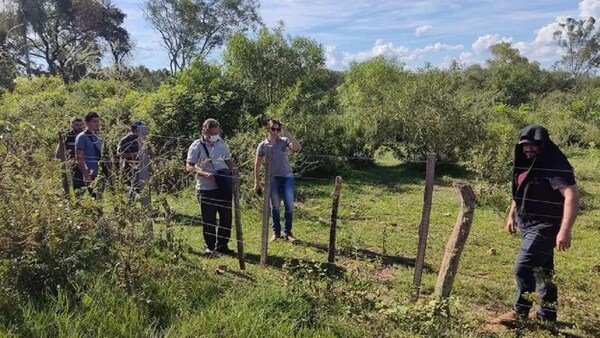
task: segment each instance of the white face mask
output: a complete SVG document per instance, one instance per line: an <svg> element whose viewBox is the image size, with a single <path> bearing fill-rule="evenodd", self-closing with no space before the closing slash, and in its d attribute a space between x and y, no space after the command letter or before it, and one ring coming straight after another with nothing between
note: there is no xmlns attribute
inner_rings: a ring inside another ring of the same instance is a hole
<svg viewBox="0 0 600 338"><path fill-rule="evenodd" d="M209 137L209 141L212 142L217 142L220 138L220 136L218 135L212 135Z"/></svg>

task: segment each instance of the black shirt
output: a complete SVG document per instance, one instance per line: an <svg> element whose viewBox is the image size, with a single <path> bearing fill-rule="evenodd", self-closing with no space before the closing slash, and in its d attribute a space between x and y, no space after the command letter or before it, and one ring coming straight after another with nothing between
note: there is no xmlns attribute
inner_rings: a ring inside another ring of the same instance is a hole
<svg viewBox="0 0 600 338"><path fill-rule="evenodd" d="M67 131L65 138L66 159L69 160L75 160L75 140L78 134L78 132L77 132L72 129L71 129Z"/></svg>

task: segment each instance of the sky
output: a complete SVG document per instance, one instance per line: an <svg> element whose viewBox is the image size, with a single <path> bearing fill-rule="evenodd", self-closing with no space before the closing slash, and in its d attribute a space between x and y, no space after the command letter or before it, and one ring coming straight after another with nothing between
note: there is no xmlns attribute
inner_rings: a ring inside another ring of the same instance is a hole
<svg viewBox="0 0 600 338"><path fill-rule="evenodd" d="M538 61L544 68L549 68L560 58L560 51L553 39L553 34L558 28L558 23L569 17L580 19L591 16L600 19L600 0L407 0L262 0L260 11L264 25L274 27L282 20L287 34L312 38L322 45L325 51L327 68L344 71L353 62L361 62L380 55L397 58L411 68L417 68L429 63L442 69L457 59L466 64L483 63L490 57L489 46L504 41L511 42L527 59ZM145 20L141 9L143 0L112 0L114 4L126 12L125 27L130 33L136 46L129 63L133 65L144 65L151 69L168 68L168 57L161 45L160 36ZM220 49L211 55L211 59L219 61L221 53Z"/></svg>

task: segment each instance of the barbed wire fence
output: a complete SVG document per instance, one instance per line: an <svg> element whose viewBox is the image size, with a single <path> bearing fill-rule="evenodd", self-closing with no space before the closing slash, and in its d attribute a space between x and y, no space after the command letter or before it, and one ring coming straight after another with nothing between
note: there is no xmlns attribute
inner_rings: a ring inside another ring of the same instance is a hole
<svg viewBox="0 0 600 338"><path fill-rule="evenodd" d="M139 215L146 221L164 221L166 225L166 235L168 243L173 241L173 227L177 224L191 224L198 225L203 223L200 218L182 214L175 214L173 209L167 201L165 190L157 181L165 174L172 168L164 169L157 164L172 160L178 150L172 150L171 153L165 152L154 158L142 167L137 167L136 170L149 170L154 167L154 172L144 188L147 192L154 191L157 197L158 205L163 208L163 218L147 215ZM445 269L444 276L440 275L437 279L441 286L436 285L436 293L448 297L454 277L448 280L448 276L456 276L461 251L468 236L470 224L456 223L457 235L452 237L447 245L447 251L454 253L448 259L444 258L443 262L450 268L441 268L440 272ZM423 212L419 229L419 242L414 262L415 272L414 284L417 298L420 285L420 275L424 267L424 260L427 241L427 226L429 216L426 211L432 205L431 191L433 186L434 176L433 171L427 171L426 178L426 186L423 206L412 205L413 208L422 207ZM240 203L239 199L240 187L240 178L237 173L233 176L228 177L235 180L234 201L230 208L236 215L236 237L234 241L238 246L240 269L245 269L245 262L258 263L247 259L244 255L244 245L251 244L243 239L241 223L238 229L238 225L241 221L240 213L257 212L257 201L248 203ZM343 253L345 249L336 247L337 222L345 220L337 215L337 211L340 195L343 195L341 188L341 178L335 178L332 208L329 230L328 261L331 265L335 264L335 255ZM260 265L266 265L268 257L266 234L268 234L269 208L269 189L265 189L265 193L263 197L263 228L262 226ZM177 175L173 182L175 186L185 189L190 189L194 183L194 177L184 172L182 163L181 173ZM461 211L467 204L468 208L475 208L474 195L472 191L465 194L474 196L472 201L465 202L468 198L460 200L459 219L470 211ZM308 157L329 157L348 160L352 159L375 160L374 158L360 157L346 157L337 155L317 154L303 154ZM344 180L344 185L365 186L373 186L373 181L353 179L355 180ZM299 176L296 179L323 182L333 182L331 178ZM501 223L506 222L506 210L492 209ZM427 164L429 170L437 164L429 158L428 161L412 161L413 164ZM121 160L111 159L103 159L99 162L115 165ZM443 201L444 207L456 207L457 202ZM511 243L501 243L508 250L517 250ZM212 205L218 205L213 201L205 198L204 204ZM382 252L374 257L385 257L385 243ZM194 141L192 139L168 137L182 141ZM524 199L538 202L558 204L555 202ZM470 234L471 238L480 239L477 234ZM472 278L481 278L481 275L468 275ZM266 179L266 174L264 183L266 188L270 181ZM549 168L536 168L540 170L553 170ZM63 166L65 171L69 170L68 166ZM217 228L219 224L210 224ZM164 136L149 134L155 137ZM366 248L358 248L368 252ZM436 200L439 207L441 202ZM462 188L456 188L459 192ZM411 224L417 224L411 220ZM387 240L383 235L383 241ZM502 283L495 281L491 281L495 283ZM151 212L150 208L146 212ZM596 222L600 220L592 220Z"/></svg>

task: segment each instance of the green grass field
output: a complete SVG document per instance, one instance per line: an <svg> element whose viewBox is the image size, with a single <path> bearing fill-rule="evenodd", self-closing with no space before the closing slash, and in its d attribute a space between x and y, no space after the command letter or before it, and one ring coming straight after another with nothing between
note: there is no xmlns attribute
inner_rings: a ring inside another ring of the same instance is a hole
<svg viewBox="0 0 600 338"><path fill-rule="evenodd" d="M241 208L247 271L239 271L237 259L226 256L206 257L204 250L197 202L192 188L170 197L169 202L174 211L176 248L172 250L161 249L144 264L145 271L135 283L139 292L129 293L112 283L110 277L94 277L74 296L60 295L45 305L30 303L24 305L22 326L5 328L5 335L54 336L279 337L356 337L473 336L496 337L551 337L556 335L590 337L600 336L600 247L598 240L600 229L600 210L593 198L600 193L600 152L572 151L570 157L584 192L586 210L582 211L574 228L572 249L556 254L556 279L559 289L559 322L556 326L524 324L514 329L485 325L484 320L510 309L514 296L513 264L520 240L504 231L507 196L499 195L506 203L479 203L449 303L451 316L436 315L437 302L431 297L445 246L455 222L459 204L451 182L468 179L458 170L437 170L421 296L415 304L410 301L424 189L423 171L400 164L387 157L381 159L375 168L344 172L337 233L338 256L336 273L327 277L321 263L326 261L333 179L298 178L294 233L300 244L278 241L269 246L268 267L259 267L262 218L261 209L245 205ZM227 265L227 272L218 275L215 270L220 265ZM164 237L164 224L157 224L157 233ZM474 190L479 191L478 183L473 183Z"/></svg>

